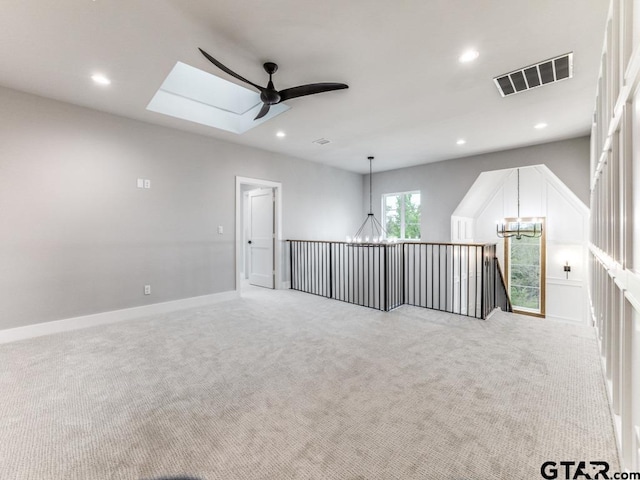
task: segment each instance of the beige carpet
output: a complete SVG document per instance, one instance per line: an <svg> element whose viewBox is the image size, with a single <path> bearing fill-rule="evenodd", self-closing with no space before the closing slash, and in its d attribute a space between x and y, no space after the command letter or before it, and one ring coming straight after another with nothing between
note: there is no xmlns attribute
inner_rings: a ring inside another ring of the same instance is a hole
<svg viewBox="0 0 640 480"><path fill-rule="evenodd" d="M242 299L198 309L7 344L0 346L0 478L14 480L75 480L148 479L181 474L204 480L265 479L330 479L334 480L405 479L539 479L541 463L550 460L606 460L615 472L619 467L593 330L497 312L487 322L409 306L387 314L297 292L253 289Z"/></svg>

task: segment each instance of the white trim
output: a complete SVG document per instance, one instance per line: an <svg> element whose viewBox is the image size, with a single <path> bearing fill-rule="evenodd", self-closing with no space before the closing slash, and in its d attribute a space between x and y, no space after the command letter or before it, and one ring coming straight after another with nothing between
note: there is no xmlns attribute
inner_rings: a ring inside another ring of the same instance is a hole
<svg viewBox="0 0 640 480"><path fill-rule="evenodd" d="M233 290L218 293L147 305L111 311L30 325L8 329L0 330L0 344L12 342L36 337L70 331L139 318L152 315L156 315L180 310L208 305L239 298L238 291Z"/></svg>
<svg viewBox="0 0 640 480"><path fill-rule="evenodd" d="M590 242L589 248L593 256L599 261L603 268L607 270L608 275L614 280L617 286L632 305L635 310L640 311L640 274L624 268L621 264L617 262L609 255Z"/></svg>
<svg viewBox="0 0 640 480"><path fill-rule="evenodd" d="M242 185L255 185L259 187L275 188L275 224L274 269L275 273L274 286L275 289L282 289L284 280L282 264L283 252L282 243L282 183L274 181L246 177L236 176L236 204L235 209L236 213L235 244L236 274L236 280L235 287L239 296L241 285L241 273L242 251L243 247L242 242L242 210L241 206L242 190Z"/></svg>
<svg viewBox="0 0 640 480"><path fill-rule="evenodd" d="M582 288L585 286L583 280L563 279L564 278L551 277L547 276L546 282L547 284L558 285L569 287Z"/></svg>
<svg viewBox="0 0 640 480"><path fill-rule="evenodd" d="M582 320L578 319L559 316L545 315L545 319L551 321L576 325L588 325L588 324L584 319Z"/></svg>

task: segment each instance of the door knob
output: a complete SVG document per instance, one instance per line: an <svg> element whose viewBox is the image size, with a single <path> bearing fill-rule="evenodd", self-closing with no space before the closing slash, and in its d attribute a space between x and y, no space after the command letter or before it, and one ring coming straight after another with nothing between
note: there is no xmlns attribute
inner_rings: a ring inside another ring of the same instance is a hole
<svg viewBox="0 0 640 480"><path fill-rule="evenodd" d="M252 244L252 241L250 240L249 239L248 244Z"/></svg>

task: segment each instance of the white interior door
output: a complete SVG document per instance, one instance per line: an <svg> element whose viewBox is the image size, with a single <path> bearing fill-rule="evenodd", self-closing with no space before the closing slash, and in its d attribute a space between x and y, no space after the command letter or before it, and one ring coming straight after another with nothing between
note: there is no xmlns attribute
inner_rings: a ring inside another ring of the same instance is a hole
<svg viewBox="0 0 640 480"><path fill-rule="evenodd" d="M250 221L248 242L249 246L249 284L270 288L274 288L274 239L275 235L274 220L274 188L251 190L248 196Z"/></svg>

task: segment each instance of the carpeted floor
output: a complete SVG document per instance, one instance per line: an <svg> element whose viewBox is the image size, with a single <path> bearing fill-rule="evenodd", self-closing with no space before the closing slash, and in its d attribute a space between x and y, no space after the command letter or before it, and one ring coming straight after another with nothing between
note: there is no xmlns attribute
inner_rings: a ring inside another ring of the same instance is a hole
<svg viewBox="0 0 640 480"><path fill-rule="evenodd" d="M0 478L14 480L138 480L185 474L202 480L295 479L362 480L366 479L511 480L540 478L540 465L546 461L606 460L614 471L620 469L593 330L497 312L487 322L408 306L387 314L297 292L253 289L240 299L203 308L0 345Z"/></svg>

